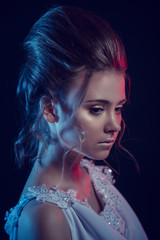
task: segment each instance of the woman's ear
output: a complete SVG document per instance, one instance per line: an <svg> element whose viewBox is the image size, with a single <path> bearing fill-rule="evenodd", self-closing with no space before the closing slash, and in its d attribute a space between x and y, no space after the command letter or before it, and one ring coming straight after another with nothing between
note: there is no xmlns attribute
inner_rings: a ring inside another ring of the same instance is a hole
<svg viewBox="0 0 160 240"><path fill-rule="evenodd" d="M57 122L58 120L57 112L56 107L56 101L53 100L46 96L43 96L40 101L40 106L42 113L43 111L43 116L46 120L47 122L52 123Z"/></svg>

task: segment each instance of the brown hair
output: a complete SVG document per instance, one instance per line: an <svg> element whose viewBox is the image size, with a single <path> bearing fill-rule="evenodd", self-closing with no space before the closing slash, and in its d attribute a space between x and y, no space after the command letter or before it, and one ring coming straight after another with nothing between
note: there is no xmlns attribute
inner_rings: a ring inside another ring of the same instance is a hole
<svg viewBox="0 0 160 240"><path fill-rule="evenodd" d="M66 89L74 78L80 71L85 70L88 72L85 88L89 79L93 72L106 69L119 71L125 73L127 66L126 56L123 44L115 32L111 28L108 23L97 16L94 13L74 7L61 6L51 9L46 13L34 24L24 42L24 48L26 52L26 60L21 73L17 93L23 105L25 120L21 131L15 144L15 149L16 157L20 165L27 159L34 161L38 152L40 141L43 143L43 154L47 148L50 137L50 133L40 112L39 105L41 97L45 95L50 99L54 97L63 104ZM79 99L79 105L83 97L81 93Z"/></svg>

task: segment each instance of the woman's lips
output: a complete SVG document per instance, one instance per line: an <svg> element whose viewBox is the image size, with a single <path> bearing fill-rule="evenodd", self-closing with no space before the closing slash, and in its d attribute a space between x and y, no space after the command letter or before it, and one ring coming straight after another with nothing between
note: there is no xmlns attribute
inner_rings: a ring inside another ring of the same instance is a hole
<svg viewBox="0 0 160 240"><path fill-rule="evenodd" d="M108 139L103 141L97 142L101 144L102 143L106 143L106 144L115 142L114 141L114 139Z"/></svg>
<svg viewBox="0 0 160 240"><path fill-rule="evenodd" d="M113 146L114 140L112 139L108 140L106 140L104 141L98 142L98 146L99 144L103 149L107 149L111 148L112 144Z"/></svg>

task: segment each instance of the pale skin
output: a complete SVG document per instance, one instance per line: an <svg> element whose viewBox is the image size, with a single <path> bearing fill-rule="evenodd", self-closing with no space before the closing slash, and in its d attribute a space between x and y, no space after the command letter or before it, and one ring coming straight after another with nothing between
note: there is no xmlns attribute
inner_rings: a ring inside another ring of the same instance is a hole
<svg viewBox="0 0 160 240"><path fill-rule="evenodd" d="M77 198L81 200L87 198L90 205L95 212L99 213L103 207L95 192L89 175L86 169L80 167L80 161L84 156L94 160L102 160L107 158L121 128L121 110L126 101L125 90L125 85L124 74L114 71L106 71L95 72L91 77L84 99L75 113L75 117L81 126L85 131L85 137L80 145L79 142L81 133L78 133L78 126L76 129L71 120L70 111L62 110L59 103L55 101L51 101L45 108L43 115L49 125L50 130L54 137L54 143L50 143L47 153L41 160L42 164L37 160L34 165L23 191L22 195L26 192L28 187L46 184L47 189L58 185L58 188L63 190L74 189L77 191ZM62 211L56 205L47 203L40 204L35 201L31 201L24 209L19 220L18 236L18 240L32 239L45 240L71 240L71 236L68 224ZM65 101L66 109L72 110L77 94L84 80L85 70L79 74L70 88ZM63 178L62 177L62 165L64 152L76 144L76 147L66 157Z"/></svg>

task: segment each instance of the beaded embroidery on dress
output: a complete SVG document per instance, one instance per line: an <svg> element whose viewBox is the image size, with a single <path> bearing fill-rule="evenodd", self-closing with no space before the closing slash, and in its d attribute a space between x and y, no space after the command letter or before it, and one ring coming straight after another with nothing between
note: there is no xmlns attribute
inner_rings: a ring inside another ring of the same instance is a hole
<svg viewBox="0 0 160 240"><path fill-rule="evenodd" d="M81 166L87 168L98 196L103 200L104 204L104 208L102 212L98 215L105 221L105 223L111 226L123 236L127 236L127 232L125 228L125 223L120 214L120 208L121 202L117 195L114 194L110 187L110 186L115 182L112 175L112 171L110 168L102 166L96 166L90 161L86 160L82 160ZM70 189L66 192L58 189L54 187L48 191L44 183L43 185L36 187L35 186L28 189L28 191L21 199L17 205L8 212L6 214L5 220L7 220L5 227L6 232L10 235L13 230L15 225L18 223L18 219L24 207L27 203L33 199L36 199L37 201L48 202L55 204L62 209L66 209L71 207L76 202L82 204L91 209L91 208L86 199L82 201L77 199L77 193L74 189Z"/></svg>
<svg viewBox="0 0 160 240"><path fill-rule="evenodd" d="M104 220L121 234L121 235L126 236L127 232L125 228L125 223L119 213L120 211L121 202L119 198L111 191L110 186L110 185L115 183L115 181L113 178L112 171L110 168L102 166L96 166L91 162L87 161L83 161L85 162L81 164L88 169L91 178L94 185L96 191L100 196L104 202L105 204L104 208L100 214L99 214Z"/></svg>

